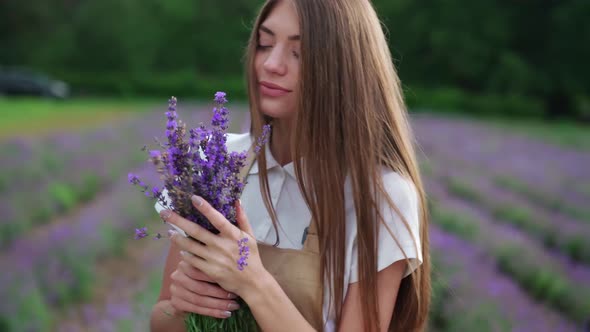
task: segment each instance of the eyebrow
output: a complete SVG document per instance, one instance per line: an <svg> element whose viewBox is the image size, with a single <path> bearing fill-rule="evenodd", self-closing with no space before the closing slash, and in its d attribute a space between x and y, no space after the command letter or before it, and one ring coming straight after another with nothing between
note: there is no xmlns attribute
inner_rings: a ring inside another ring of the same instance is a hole
<svg viewBox="0 0 590 332"><path fill-rule="evenodd" d="M275 36L275 33L271 30L263 25L260 25L259 29L273 36ZM293 36L289 36L288 39L289 40L297 41L300 40L300 35L291 35Z"/></svg>

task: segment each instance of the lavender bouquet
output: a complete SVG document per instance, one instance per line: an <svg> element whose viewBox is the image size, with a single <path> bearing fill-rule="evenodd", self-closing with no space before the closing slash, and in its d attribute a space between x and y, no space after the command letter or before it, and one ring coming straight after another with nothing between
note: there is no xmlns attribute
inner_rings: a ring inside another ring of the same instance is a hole
<svg viewBox="0 0 590 332"><path fill-rule="evenodd" d="M189 130L189 139L186 143L186 125L177 117L176 106L177 100L173 96L169 101L169 106L166 115L167 119L166 132L167 144L155 139L161 150L149 150L149 160L155 165L165 187L161 189L155 186L151 188L131 172L128 176L129 182L140 187L146 196L157 200L164 208L172 210L186 219L194 222L216 234L219 233L209 222L192 204L190 198L194 194L201 196L226 217L232 224L237 225L235 203L241 195L245 184L239 178L240 171L245 165L247 151L228 153L226 144L229 112L225 105L227 101L225 92L216 92L215 97L216 108L214 107L210 131L201 123L199 127ZM191 332L204 331L257 331L257 325L246 303L239 298L240 309L234 311L230 318L221 319L190 313L186 320L187 330ZM256 154L266 142L270 133L270 125L265 125L262 136L257 140ZM146 226L136 230L135 239L149 236ZM157 232L154 237L158 239L163 236ZM182 234L187 236L182 230L178 229ZM147 146L141 150L148 151Z"/></svg>

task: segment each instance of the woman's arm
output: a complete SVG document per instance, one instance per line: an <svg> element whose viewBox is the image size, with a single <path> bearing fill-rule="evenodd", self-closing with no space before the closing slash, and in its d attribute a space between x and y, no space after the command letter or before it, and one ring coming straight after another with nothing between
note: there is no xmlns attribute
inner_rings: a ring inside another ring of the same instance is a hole
<svg viewBox="0 0 590 332"><path fill-rule="evenodd" d="M276 280L266 271L254 284L255 286L249 289L242 294L243 298L249 306L257 322L263 331L299 331L303 332L315 330L302 315L288 297Z"/></svg>
<svg viewBox="0 0 590 332"><path fill-rule="evenodd" d="M401 282L404 271L405 272L407 264L405 260L401 260L394 263L377 273L377 292L378 300L379 322L381 327L381 331L387 332L393 313L398 292ZM360 291L358 282L349 285L343 307L341 321L339 325L339 332L356 331L363 331L363 315L361 299L362 295Z"/></svg>
<svg viewBox="0 0 590 332"><path fill-rule="evenodd" d="M184 322L185 316L184 312L178 312L171 304L170 300L161 300L153 307L150 319L150 331L154 332L161 331L173 332L176 331L186 331L185 323Z"/></svg>
<svg viewBox="0 0 590 332"><path fill-rule="evenodd" d="M237 205L237 219L239 228L233 225L207 202L200 198L194 198L193 204L211 223L218 230L220 234L213 234L199 225L185 219L173 212L165 210L161 212L161 217L169 223L177 226L188 234L192 239L176 234L171 236L172 241L185 252L182 258L188 264L203 272L218 283L221 287L242 297L250 308L257 322L264 331L315 331L312 327L296 308L278 283L264 267L259 256L257 244L246 216L241 206ZM249 250L248 265L242 270L238 269L236 262L238 251L237 241L244 238L248 241Z"/></svg>
<svg viewBox="0 0 590 332"><path fill-rule="evenodd" d="M244 294L244 299L249 305L258 323L264 331L314 331L313 327L304 319L272 276L266 274L261 276L256 286ZM407 264L405 259L394 263L377 274L377 285L379 320L382 332L387 332L391 320L403 274ZM343 308L339 332L354 332L363 330L363 322L361 296L358 282L349 285Z"/></svg>
<svg viewBox="0 0 590 332"><path fill-rule="evenodd" d="M161 331L185 331L184 316L184 312L177 312L170 302L171 294L170 295L171 275L175 270L181 259L177 246L172 242L166 259L162 284L157 304L153 307L150 319L150 331L154 332Z"/></svg>

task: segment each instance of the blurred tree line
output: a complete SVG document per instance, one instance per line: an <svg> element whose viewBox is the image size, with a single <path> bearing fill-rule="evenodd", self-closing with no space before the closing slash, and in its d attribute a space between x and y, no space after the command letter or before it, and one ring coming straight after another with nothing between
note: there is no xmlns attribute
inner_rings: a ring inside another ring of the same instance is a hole
<svg viewBox="0 0 590 332"><path fill-rule="evenodd" d="M590 23L590 0L480 0L476 1L442 0L419 1L413 0L373 0L387 31L391 49L404 86L407 99L411 106L456 109L478 113L524 114L590 119ZM0 2L0 65L33 67L66 80L81 94L91 94L208 97L214 89L224 89L234 96L244 97L242 57L254 16L262 1L242 0L215 1L193 0L29 0Z"/></svg>

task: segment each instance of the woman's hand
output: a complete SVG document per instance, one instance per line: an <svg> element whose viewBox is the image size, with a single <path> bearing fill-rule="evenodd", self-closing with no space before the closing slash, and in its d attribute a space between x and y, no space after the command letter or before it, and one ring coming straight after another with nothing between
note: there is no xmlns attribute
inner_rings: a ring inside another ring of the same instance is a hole
<svg viewBox="0 0 590 332"><path fill-rule="evenodd" d="M183 313L192 312L197 314L219 318L226 318L231 316L231 311L238 309L239 305L233 300L237 297L235 294L229 293L218 286L210 283L213 282L209 277L183 260L179 262L177 269L171 275L172 281L170 287L171 298L170 302L176 311Z"/></svg>
<svg viewBox="0 0 590 332"><path fill-rule="evenodd" d="M183 261L189 265L203 272L209 277L220 285L223 289L241 296L245 292L254 288L257 280L266 273L261 261L253 234L244 212L240 204L236 204L237 219L239 228L231 224L225 217L202 198L193 196L193 204L210 222L220 233L216 235L197 224L183 218L169 210L162 211L161 216L165 221L177 226L186 232L192 239L176 234L172 236L172 240L183 250ZM238 269L238 263L240 256L238 241L245 238L245 243L249 248L249 254L243 270Z"/></svg>

